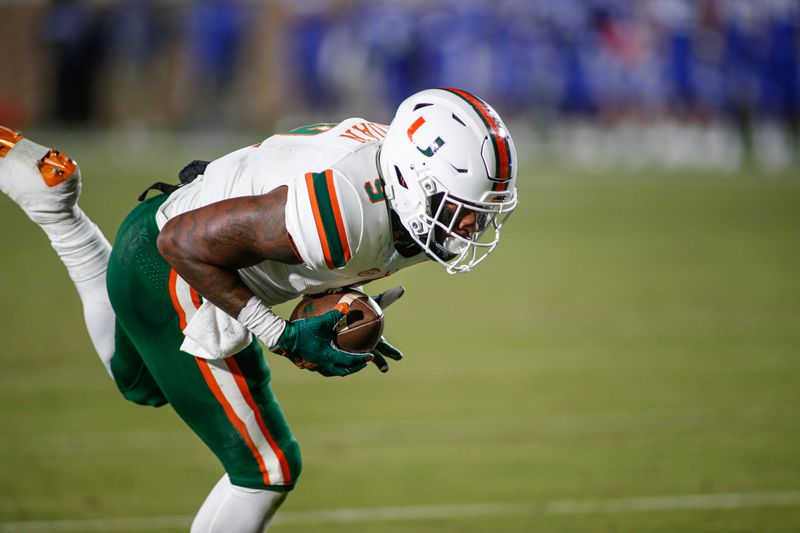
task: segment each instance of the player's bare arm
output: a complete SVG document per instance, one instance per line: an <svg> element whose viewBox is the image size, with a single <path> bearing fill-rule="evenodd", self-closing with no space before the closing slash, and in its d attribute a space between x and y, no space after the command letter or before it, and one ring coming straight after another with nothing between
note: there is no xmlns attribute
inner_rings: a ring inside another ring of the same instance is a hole
<svg viewBox="0 0 800 533"><path fill-rule="evenodd" d="M269 260L292 264L302 263L295 253L285 226L284 214L287 192L286 187L279 187L265 195L226 199L174 217L162 229L157 240L158 251L183 279L215 306L239 320L271 348L277 348L300 367L312 369L326 376L344 376L361 370L373 356L348 354L333 347L331 343L335 325L344 314L340 309L333 310L323 316L286 323L279 337L273 328L276 322L285 322L272 313L240 279L236 270Z"/></svg>
<svg viewBox="0 0 800 533"><path fill-rule="evenodd" d="M302 262L294 252L285 226L284 213L287 191L284 185L264 195L228 199L184 213L169 220L162 230L157 240L158 250L183 279L198 291L202 296L233 317L237 317L241 311L254 294L238 277L236 270L254 265L268 259L289 264L298 264Z"/></svg>

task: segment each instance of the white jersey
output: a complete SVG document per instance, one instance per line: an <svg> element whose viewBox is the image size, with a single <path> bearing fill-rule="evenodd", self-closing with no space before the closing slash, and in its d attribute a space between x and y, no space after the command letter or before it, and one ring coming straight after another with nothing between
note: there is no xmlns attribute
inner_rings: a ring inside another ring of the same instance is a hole
<svg viewBox="0 0 800 533"><path fill-rule="evenodd" d="M281 186L288 188L285 216L286 229L303 264L289 265L274 261L266 261L238 271L243 282L269 306L284 302L303 294L312 294L349 286L356 286L391 274L404 267L423 261L424 253L406 259L395 250L390 218L378 173L377 151L388 127L359 118L350 118L338 124L318 124L271 136L260 144L235 151L210 163L202 176L171 194L158 211L156 220L160 229L171 217L229 198L265 194Z"/></svg>

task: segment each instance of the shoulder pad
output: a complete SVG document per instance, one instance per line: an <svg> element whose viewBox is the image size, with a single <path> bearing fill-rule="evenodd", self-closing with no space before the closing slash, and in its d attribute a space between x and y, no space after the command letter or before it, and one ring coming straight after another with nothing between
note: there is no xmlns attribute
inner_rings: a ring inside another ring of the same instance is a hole
<svg viewBox="0 0 800 533"><path fill-rule="evenodd" d="M360 244L363 230L363 212L358 193L344 175L332 169L328 169L321 172L309 172L290 181L285 212L286 228L294 243L298 253L306 265L316 270L332 270L344 267L356 252Z"/></svg>

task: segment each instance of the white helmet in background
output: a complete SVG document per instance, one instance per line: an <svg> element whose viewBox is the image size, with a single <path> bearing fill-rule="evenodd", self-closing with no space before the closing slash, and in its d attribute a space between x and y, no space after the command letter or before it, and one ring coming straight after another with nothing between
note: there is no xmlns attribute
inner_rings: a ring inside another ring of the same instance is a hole
<svg viewBox="0 0 800 533"><path fill-rule="evenodd" d="M445 266L449 273L467 272L492 252L499 242L500 229L518 203L516 190L517 158L513 141L498 114L484 101L465 91L454 89L429 89L412 95L400 105L381 148L379 160L387 200L407 231L428 256ZM467 213L474 213L473 231L466 237L454 233L457 223Z"/></svg>

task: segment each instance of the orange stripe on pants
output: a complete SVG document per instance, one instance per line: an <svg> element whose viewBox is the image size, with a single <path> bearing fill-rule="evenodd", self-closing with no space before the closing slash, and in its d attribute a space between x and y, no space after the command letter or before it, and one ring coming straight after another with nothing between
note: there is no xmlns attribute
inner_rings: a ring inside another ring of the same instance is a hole
<svg viewBox="0 0 800 533"><path fill-rule="evenodd" d="M207 385L218 402L222 407L228 419L243 439L256 460L265 485L271 485L269 475L263 458L249 433L245 424L235 412L217 383L207 361L201 358L194 357ZM284 455L277 446L271 436L267 431L259 411L256 408L248 389L247 394L242 392L248 404L255 413L260 427L273 450L277 449L280 453L278 456L285 479L289 479L288 468ZM177 292L177 286L178 276L175 270L171 268L168 287L172 303L178 315L181 330L186 328L186 312L180 303ZM199 295L193 288L189 287L192 303L197 309L201 304ZM234 376L241 391L243 384L246 389L246 383L240 384L239 380L244 380L236 362L231 360L237 371Z"/></svg>
<svg viewBox="0 0 800 533"><path fill-rule="evenodd" d="M171 268L170 271L168 287L171 300L179 318L179 323L181 331L183 331L187 325L185 312L180 304L177 294L177 282L178 276L176 271Z"/></svg>
<svg viewBox="0 0 800 533"><path fill-rule="evenodd" d="M271 485L270 479L263 458L251 437L243 421L237 416L232 407L225 397L222 391L213 376L207 361L201 358L194 357L209 388L212 392L217 400L222 406L227 417L244 440L257 462L265 485Z"/></svg>
<svg viewBox="0 0 800 533"><path fill-rule="evenodd" d="M291 483L291 474L284 453L274 440L265 423L252 395L244 377L235 359L231 357L225 360L236 382L239 389L249 406L255 414L258 425L269 444L273 452L278 459L283 477L283 483L287 484Z"/></svg>

